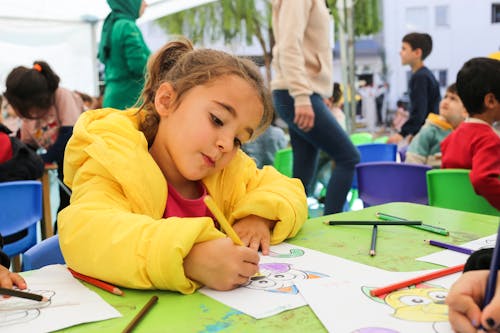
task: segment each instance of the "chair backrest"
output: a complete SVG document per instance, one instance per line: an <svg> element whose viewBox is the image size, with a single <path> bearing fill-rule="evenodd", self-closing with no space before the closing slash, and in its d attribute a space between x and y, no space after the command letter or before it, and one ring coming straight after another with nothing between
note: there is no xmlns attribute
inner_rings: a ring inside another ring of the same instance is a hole
<svg viewBox="0 0 500 333"><path fill-rule="evenodd" d="M376 143L387 143L389 137L386 135L382 135L384 136L380 136L373 139L373 142Z"/></svg>
<svg viewBox="0 0 500 333"><path fill-rule="evenodd" d="M389 161L396 161L397 151L397 145L395 144L371 143L366 144L361 144L356 147L360 154L360 163L374 162ZM358 188L358 183L357 176L355 173L351 187L352 188Z"/></svg>
<svg viewBox="0 0 500 333"><path fill-rule="evenodd" d="M40 268L47 265L56 264L66 264L60 248L58 235L55 235L40 242L28 250L23 254L22 265L22 271L32 270Z"/></svg>
<svg viewBox="0 0 500 333"><path fill-rule="evenodd" d="M13 181L9 182L0 183L0 232L4 238L27 230L27 232L11 242L7 242L4 246L3 251L10 257L20 254L36 244L36 223L42 219L42 187L40 181Z"/></svg>
<svg viewBox="0 0 500 333"><path fill-rule="evenodd" d="M431 170L431 166L390 162L368 162L356 164L356 171L358 179L358 190L359 198L363 201L364 207L393 202L409 202L423 204L427 204L428 200L426 178L426 171Z"/></svg>
<svg viewBox="0 0 500 333"><path fill-rule="evenodd" d="M427 183L429 199L429 205L439 207L471 212L491 215L500 216L500 211L490 205L488 201L483 197L476 194L471 183L469 178L470 170L466 169L436 169L427 172Z"/></svg>
<svg viewBox="0 0 500 333"><path fill-rule="evenodd" d="M293 152L291 147L289 147L277 151L275 155L275 157L273 165L280 173L289 177L292 177L293 173Z"/></svg>
<svg viewBox="0 0 500 333"><path fill-rule="evenodd" d="M356 133L353 133L349 135L349 137L351 141L354 145L357 145L371 143L373 139L373 137L371 133L365 132L360 132Z"/></svg>

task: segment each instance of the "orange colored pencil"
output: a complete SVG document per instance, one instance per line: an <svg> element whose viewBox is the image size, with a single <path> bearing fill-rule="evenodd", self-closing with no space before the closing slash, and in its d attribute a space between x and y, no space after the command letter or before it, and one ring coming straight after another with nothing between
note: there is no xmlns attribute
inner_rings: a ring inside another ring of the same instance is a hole
<svg viewBox="0 0 500 333"><path fill-rule="evenodd" d="M396 283L383 287L371 290L370 295L375 297L389 293L393 291L414 285L427 281L435 279L449 275L458 272L463 271L464 264L455 266L449 267L439 270L417 277Z"/></svg>
<svg viewBox="0 0 500 333"><path fill-rule="evenodd" d="M104 290L114 294L117 295L121 296L125 293L121 290L119 288L108 283L103 281L77 272L68 267L68 269L70 272L74 277L93 285Z"/></svg>

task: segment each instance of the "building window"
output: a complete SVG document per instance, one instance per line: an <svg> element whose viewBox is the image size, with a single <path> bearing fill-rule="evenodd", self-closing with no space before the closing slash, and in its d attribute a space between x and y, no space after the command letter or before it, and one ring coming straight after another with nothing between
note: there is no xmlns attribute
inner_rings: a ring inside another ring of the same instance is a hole
<svg viewBox="0 0 500 333"><path fill-rule="evenodd" d="M405 22L407 31L429 31L429 16L427 7L410 7L406 9L406 20Z"/></svg>
<svg viewBox="0 0 500 333"><path fill-rule="evenodd" d="M442 6L436 6L435 9L435 25L438 27L448 27L449 25L449 8L446 4Z"/></svg>
<svg viewBox="0 0 500 333"><path fill-rule="evenodd" d="M494 3L496 4L492 4L492 23L500 23L500 3Z"/></svg>

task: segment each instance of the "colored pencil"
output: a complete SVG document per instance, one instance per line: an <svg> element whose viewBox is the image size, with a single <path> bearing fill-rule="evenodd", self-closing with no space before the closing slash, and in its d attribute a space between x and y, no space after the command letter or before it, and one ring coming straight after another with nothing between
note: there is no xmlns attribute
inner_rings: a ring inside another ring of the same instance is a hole
<svg viewBox="0 0 500 333"><path fill-rule="evenodd" d="M121 296L125 293L121 290L117 287L110 284L101 280L85 275L77 272L68 267L68 269L74 277L93 285L104 290L114 294L117 295Z"/></svg>
<svg viewBox="0 0 500 333"><path fill-rule="evenodd" d="M497 237L495 247L493 251L493 254L490 266L490 271L488 277L485 293L485 296L483 304L483 308L490 303L495 293L496 286L497 282L497 276L500 263L500 225L497 233Z"/></svg>
<svg viewBox="0 0 500 333"><path fill-rule="evenodd" d="M474 250L455 245L442 242L434 240L428 240L427 243L431 245L446 249L465 254L469 255L473 253L475 251Z"/></svg>
<svg viewBox="0 0 500 333"><path fill-rule="evenodd" d="M427 224L423 224L419 225L408 225L411 227L426 231L431 232L442 235L447 236L449 235L449 231L441 227L429 225ZM382 220L389 221L407 221L407 219L387 214L379 212L376 212L376 217Z"/></svg>
<svg viewBox="0 0 500 333"><path fill-rule="evenodd" d="M420 225L423 223L420 221L383 221L378 220L374 221L324 221L323 223L327 225Z"/></svg>
<svg viewBox="0 0 500 333"><path fill-rule="evenodd" d="M439 270L417 277L396 283L383 287L371 290L370 295L375 297L389 293L396 290L404 288L424 282L446 276L455 273L462 271L464 267L464 264L455 266L449 267Z"/></svg>
<svg viewBox="0 0 500 333"><path fill-rule="evenodd" d="M144 306L140 311L132 320L123 331L122 333L130 333L138 323L142 320L152 307L152 306L156 304L158 300L158 296L152 296L151 298Z"/></svg>
<svg viewBox="0 0 500 333"><path fill-rule="evenodd" d="M207 207L212 213L217 220L217 221L226 234L233 242L235 244L243 246L244 244L229 223L221 211L220 211L212 197L208 195L204 196L204 201Z"/></svg>
<svg viewBox="0 0 500 333"><path fill-rule="evenodd" d="M14 289L2 288L0 286L0 294L3 295L11 296L21 298L28 299L40 302L45 302L49 300L45 297L41 295L22 291Z"/></svg>
<svg viewBox="0 0 500 333"><path fill-rule="evenodd" d="M378 227L376 224L373 226L372 233L371 245L369 253L370 256L375 256L376 252L375 252L377 237L377 233Z"/></svg>

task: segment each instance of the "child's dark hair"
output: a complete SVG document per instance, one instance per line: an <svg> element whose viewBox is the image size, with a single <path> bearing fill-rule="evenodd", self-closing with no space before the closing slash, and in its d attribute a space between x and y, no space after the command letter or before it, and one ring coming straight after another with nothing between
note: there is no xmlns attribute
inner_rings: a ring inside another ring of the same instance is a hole
<svg viewBox="0 0 500 333"><path fill-rule="evenodd" d="M454 94L458 95L456 83L453 83L447 87L446 91Z"/></svg>
<svg viewBox="0 0 500 333"><path fill-rule="evenodd" d="M35 61L32 68L21 66L14 68L7 77L6 82L6 90L4 94L9 103L15 111L21 117L31 119L37 119L42 117L45 113L54 103L54 94L59 85L60 79L46 62L42 61Z"/></svg>
<svg viewBox="0 0 500 333"><path fill-rule="evenodd" d="M420 33L415 32L407 34L403 37L402 42L405 42L409 44L413 50L418 49L422 49L422 54L421 59L424 60L431 53L433 44L432 42L432 38L429 34L425 33Z"/></svg>
<svg viewBox="0 0 500 333"><path fill-rule="evenodd" d="M334 82L333 89L332 98L332 102L333 104L337 104L341 98L343 93L339 83L338 82Z"/></svg>
<svg viewBox="0 0 500 333"><path fill-rule="evenodd" d="M484 104L484 98L488 93L492 93L499 102L500 100L500 61L489 58L480 57L478 58L472 58L465 63L458 73L456 82L458 94L469 115L480 114L485 111Z"/></svg>
<svg viewBox="0 0 500 333"><path fill-rule="evenodd" d="M260 134L270 125L273 115L273 109L269 91L265 86L258 68L252 61L234 56L224 52L210 49L202 49L194 50L191 42L186 39L180 39L168 43L151 57L148 62L145 85L140 98L140 110L146 111L146 116L140 121L140 129L144 134L150 146L157 132L159 121L159 116L154 107L155 95L158 88L163 82L169 82L173 87L176 93L175 106L179 105L184 95L193 87L206 84L226 75L235 75L245 80L255 88L262 102L264 111L261 121L255 132L254 137Z"/></svg>

